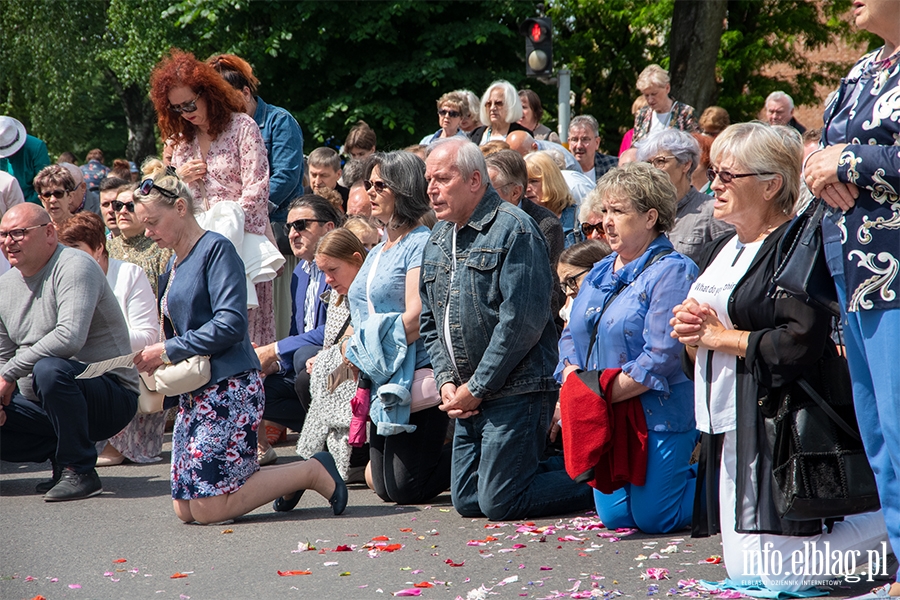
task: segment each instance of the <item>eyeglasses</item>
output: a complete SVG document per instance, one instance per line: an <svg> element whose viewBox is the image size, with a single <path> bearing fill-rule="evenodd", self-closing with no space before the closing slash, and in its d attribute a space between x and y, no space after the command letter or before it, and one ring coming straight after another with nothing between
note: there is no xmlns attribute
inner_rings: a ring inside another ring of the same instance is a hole
<svg viewBox="0 0 900 600"><path fill-rule="evenodd" d="M492 106L496 107L501 108L504 106L504 101L500 100L492 101L488 100L490 101L485 102L484 106L487 108L491 108Z"/></svg>
<svg viewBox="0 0 900 600"><path fill-rule="evenodd" d="M648 161L652 166L658 169L664 169L668 161L677 158L671 155L665 156L660 155L653 158Z"/></svg>
<svg viewBox="0 0 900 600"><path fill-rule="evenodd" d="M594 231L603 232L603 225L602 221L595 224L592 224L584 222L581 223L581 230L585 238L588 238Z"/></svg>
<svg viewBox="0 0 900 600"><path fill-rule="evenodd" d="M577 296L579 289L578 278L592 270L590 269L585 269L575 274L565 277L560 284L563 293L568 294L569 291Z"/></svg>
<svg viewBox="0 0 900 600"><path fill-rule="evenodd" d="M710 182L714 182L717 176L723 184L730 184L734 179L753 176L774 175L777 173L767 172L736 174L722 170L721 171L710 167L706 173Z"/></svg>
<svg viewBox="0 0 900 600"><path fill-rule="evenodd" d="M454 110L440 109L438 112L439 116L442 117L457 118L461 117L461 113Z"/></svg>
<svg viewBox="0 0 900 600"><path fill-rule="evenodd" d="M297 234L307 229L309 223L315 222L318 223L325 223L330 221L319 219L299 219L292 222L285 223L283 230L285 235L289 235L292 228Z"/></svg>
<svg viewBox="0 0 900 600"><path fill-rule="evenodd" d="M154 180L151 177L142 181L138 189L141 195L148 196L154 188L161 194L166 197L174 200L178 198L178 195L170 191L155 184Z"/></svg>
<svg viewBox="0 0 900 600"><path fill-rule="evenodd" d="M176 105L170 105L170 109L177 114L186 113L194 113L197 109L196 101L199 97L200 93L198 92L196 97L192 100Z"/></svg>
<svg viewBox="0 0 900 600"><path fill-rule="evenodd" d="M45 223L39 225L7 231L0 231L0 241L4 241L8 235L13 241L22 241L28 231L38 228L47 226L50 223Z"/></svg>
<svg viewBox="0 0 900 600"><path fill-rule="evenodd" d="M123 208L127 209L127 212L134 213L135 209L135 204L132 202L124 203L119 201L115 201L112 203L113 211L117 213L122 211Z"/></svg>
<svg viewBox="0 0 900 600"><path fill-rule="evenodd" d="M384 190L388 188L384 181L378 181L364 180L364 187L366 191L367 191L374 187L377 193L382 194Z"/></svg>
<svg viewBox="0 0 900 600"><path fill-rule="evenodd" d="M38 194L39 198L47 200L52 196L58 200L62 198L74 190L61 190L57 189L50 192L42 192Z"/></svg>

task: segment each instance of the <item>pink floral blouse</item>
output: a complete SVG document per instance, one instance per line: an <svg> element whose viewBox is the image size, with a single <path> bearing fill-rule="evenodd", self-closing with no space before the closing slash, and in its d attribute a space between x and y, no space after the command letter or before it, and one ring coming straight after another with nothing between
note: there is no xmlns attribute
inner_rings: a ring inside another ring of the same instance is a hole
<svg viewBox="0 0 900 600"><path fill-rule="evenodd" d="M207 172L202 179L188 185L196 201L202 206L211 206L220 201L234 201L240 204L245 214L245 232L265 235L269 225L268 211L269 191L269 170L266 148L257 124L252 117L243 113L234 113L228 127L212 141L206 158ZM176 145L170 163L176 168L193 159L202 159L199 143L196 138L191 142L182 142Z"/></svg>

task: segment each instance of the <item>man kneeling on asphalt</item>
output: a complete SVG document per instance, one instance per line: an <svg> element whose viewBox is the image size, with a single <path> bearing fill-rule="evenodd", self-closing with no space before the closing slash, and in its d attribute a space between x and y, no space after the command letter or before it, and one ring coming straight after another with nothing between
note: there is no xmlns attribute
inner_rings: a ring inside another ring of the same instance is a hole
<svg viewBox="0 0 900 600"><path fill-rule="evenodd" d="M0 222L0 246L12 268L0 278L0 454L3 460L14 462L43 462L50 458L53 465L53 479L36 486L46 501L76 500L100 494L102 484L94 468L97 458L95 443L119 433L137 413L138 375L133 366L117 368L92 379L75 379L85 370L86 365L131 353L128 330L123 314L100 266L86 253L58 244L56 228L45 209L27 202L9 209Z"/></svg>
<svg viewBox="0 0 900 600"><path fill-rule="evenodd" d="M424 249L420 288L422 303L420 330L433 364L435 380L442 398L441 409L456 419L451 472L451 496L454 507L462 516L486 516L492 520L509 520L566 513L590 507L592 491L586 484L576 484L567 474L561 461L540 463L556 398L553 363L558 359L557 332L551 316L550 299L552 280L547 244L533 219L520 209L504 201L490 185L485 160L478 147L461 137L433 143L426 161L427 191L439 221Z"/></svg>

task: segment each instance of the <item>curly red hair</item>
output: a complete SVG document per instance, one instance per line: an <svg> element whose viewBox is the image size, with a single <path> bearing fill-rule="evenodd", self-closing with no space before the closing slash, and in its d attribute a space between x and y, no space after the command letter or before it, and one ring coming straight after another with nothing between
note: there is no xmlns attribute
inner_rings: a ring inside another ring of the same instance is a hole
<svg viewBox="0 0 900 600"><path fill-rule="evenodd" d="M171 110L168 95L173 88L180 86L186 86L202 96L207 106L208 132L213 139L226 128L234 112L244 112L244 102L240 93L235 90L210 66L196 59L193 54L173 47L153 69L150 81L150 96L158 116L158 126L164 139L172 137L181 138L189 142L193 140L197 131L197 127Z"/></svg>

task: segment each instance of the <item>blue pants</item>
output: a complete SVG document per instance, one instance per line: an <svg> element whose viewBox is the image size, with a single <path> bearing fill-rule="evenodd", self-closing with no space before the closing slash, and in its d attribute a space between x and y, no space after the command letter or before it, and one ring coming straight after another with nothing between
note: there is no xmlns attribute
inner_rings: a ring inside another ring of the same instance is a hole
<svg viewBox="0 0 900 600"><path fill-rule="evenodd" d="M3 460L14 462L41 462L50 459L61 468L70 468L79 474L94 470L97 457L95 442L108 439L121 431L136 415L138 394L124 389L115 376L107 375L90 379L74 379L87 365L74 361L51 357L38 360L33 369L33 388L41 403L34 403L17 392L5 410L8 419L0 431L0 450Z"/></svg>
<svg viewBox="0 0 900 600"><path fill-rule="evenodd" d="M855 410L866 453L875 477L889 540L895 552L900 551L900 372L897 367L897 358L900 347L900 309L846 312L846 293L839 232L827 219L823 223L826 260L834 278L841 307L845 349L852 381Z"/></svg>
<svg viewBox="0 0 900 600"><path fill-rule="evenodd" d="M645 485L639 486L628 484L609 495L594 490L594 498L597 512L606 527L610 529L628 527L640 529L644 533L656 534L677 531L690 525L692 516L696 478L696 470L689 465L690 457L699 437L698 432L692 430L686 433L648 431L648 461Z"/></svg>
<svg viewBox="0 0 900 600"><path fill-rule="evenodd" d="M462 516L473 517L485 516L492 520L509 520L562 514L590 507L591 488L585 484L577 484L568 475L558 460L551 468L540 462L544 447L556 394L548 392L535 392L482 402L477 415L464 419L457 419L454 437L451 476L451 490L453 505Z"/></svg>

